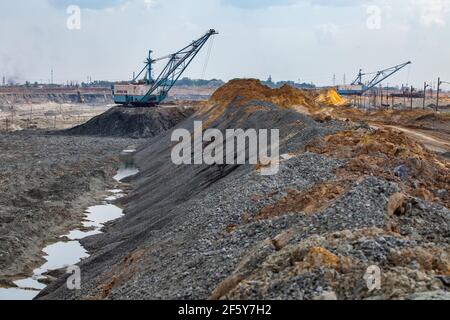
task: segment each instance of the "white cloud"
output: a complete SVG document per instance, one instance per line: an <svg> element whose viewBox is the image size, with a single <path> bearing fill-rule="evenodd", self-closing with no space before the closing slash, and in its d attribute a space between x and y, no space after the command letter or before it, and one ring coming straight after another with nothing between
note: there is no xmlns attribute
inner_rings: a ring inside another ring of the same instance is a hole
<svg viewBox="0 0 450 320"><path fill-rule="evenodd" d="M66 28L67 15L64 6L56 7L43 0L2 0L0 4L0 28L7 31L0 34L0 76L4 73L16 78L32 80L48 79L52 68L58 80L84 80L88 74L95 79L126 80L140 65L148 49L153 49L157 57L173 52L212 27L220 31L214 42L213 52L208 67L208 76L226 80L235 77L250 77L267 78L270 73L276 79L313 81L322 84L330 84L334 72L340 79L345 72L348 79L360 68L371 71L409 60L414 62L411 78L418 84L436 78L439 72L442 78L450 79L450 70L447 62L450 51L449 4L449 0L344 0L338 1L316 0L295 0L296 5L288 5L292 1L263 0L259 5L270 2L280 5L257 9L254 1L248 1L247 8L253 3L256 8L238 9L219 0L158 0L150 2L151 10L146 10L146 0L106 0L82 9L82 30L71 31ZM378 5L382 11L382 26L376 31L367 30L367 4ZM206 52L202 52L186 72L186 76L199 77L202 73ZM401 72L398 79L406 82L406 72ZM83 0L73 0L82 5Z"/></svg>
<svg viewBox="0 0 450 320"><path fill-rule="evenodd" d="M316 26L315 31L316 38L320 44L329 44L334 42L335 41L339 31L339 26L335 24L331 23L324 23L326 24L321 24Z"/></svg>
<svg viewBox="0 0 450 320"><path fill-rule="evenodd" d="M415 4L418 10L419 14L419 18L420 24L426 27L432 27L434 26L443 27L447 26L448 14L450 11L450 0L415 0Z"/></svg>

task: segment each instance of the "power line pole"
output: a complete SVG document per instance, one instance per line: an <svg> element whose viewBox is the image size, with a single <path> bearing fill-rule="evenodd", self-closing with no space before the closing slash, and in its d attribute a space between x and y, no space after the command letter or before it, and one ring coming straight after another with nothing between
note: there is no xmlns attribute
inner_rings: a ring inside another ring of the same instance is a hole
<svg viewBox="0 0 450 320"><path fill-rule="evenodd" d="M407 98L406 94L407 90L405 86L403 89L403 96L404 100L403 104L403 108L405 109L408 107L406 106Z"/></svg>
<svg viewBox="0 0 450 320"><path fill-rule="evenodd" d="M425 110L426 100L426 91L428 87L430 87L429 83L428 85L427 82L424 82L423 100L423 110Z"/></svg>
<svg viewBox="0 0 450 320"><path fill-rule="evenodd" d="M51 85L53 85L54 76L54 72L52 68L51 70Z"/></svg>
<svg viewBox="0 0 450 320"><path fill-rule="evenodd" d="M336 86L336 75L334 72L333 77L333 86Z"/></svg>
<svg viewBox="0 0 450 320"><path fill-rule="evenodd" d="M442 83L440 79L440 77L438 78L437 89L437 93L436 108L436 112L438 111L439 105L439 98L440 90L440 86Z"/></svg>
<svg viewBox="0 0 450 320"><path fill-rule="evenodd" d="M383 88L381 84L380 85L379 87L380 91L380 106L382 109L383 105L383 101L384 103L383 99L383 95L384 91L383 93Z"/></svg>

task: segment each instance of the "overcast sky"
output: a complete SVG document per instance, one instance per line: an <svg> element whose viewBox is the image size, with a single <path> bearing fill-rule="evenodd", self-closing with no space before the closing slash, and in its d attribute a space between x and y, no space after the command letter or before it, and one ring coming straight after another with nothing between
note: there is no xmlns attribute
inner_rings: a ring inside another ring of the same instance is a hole
<svg viewBox="0 0 450 320"><path fill-rule="evenodd" d="M270 75L276 80L290 80L330 85L335 72L337 84L342 83L344 73L349 83L355 77L360 67L370 72L411 60L414 64L388 81L399 84L408 82L418 86L425 81L436 81L439 76L450 82L450 0L204 0L1 0L0 5L0 75L19 81L49 81L51 68L56 82L71 80L84 81L89 75L94 79L116 80L129 79L133 71L139 71L149 48L155 51L155 56L162 56L175 51L200 36L210 28L216 28L220 33L214 40L211 57L206 69L205 78L218 78L226 80L239 77L252 77L265 79ZM81 7L81 29L69 29L66 22L73 16L66 10L71 4ZM184 75L194 78L202 77L206 58L206 49Z"/></svg>

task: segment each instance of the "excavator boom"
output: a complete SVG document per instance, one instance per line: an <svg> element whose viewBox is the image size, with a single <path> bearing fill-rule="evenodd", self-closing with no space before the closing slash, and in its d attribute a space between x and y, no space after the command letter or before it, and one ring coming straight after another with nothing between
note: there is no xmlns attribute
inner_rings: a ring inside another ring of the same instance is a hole
<svg viewBox="0 0 450 320"><path fill-rule="evenodd" d="M153 51L150 51L144 67L130 83L124 84L116 84L114 87L114 99L115 103L130 106L154 106L159 104L165 100L170 90L174 85L201 50L211 36L218 34L214 29L210 29L205 35L178 51L174 53L158 59L152 59L151 55ZM157 62L165 59L169 60L156 79L153 79L153 64ZM136 80L146 71L146 75L143 81Z"/></svg>

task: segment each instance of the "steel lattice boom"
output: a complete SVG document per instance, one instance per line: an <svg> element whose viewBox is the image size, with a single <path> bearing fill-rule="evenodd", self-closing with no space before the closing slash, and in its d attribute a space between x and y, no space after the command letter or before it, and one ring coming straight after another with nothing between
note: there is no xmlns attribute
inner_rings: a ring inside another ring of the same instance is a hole
<svg viewBox="0 0 450 320"><path fill-rule="evenodd" d="M340 87L338 91L342 95L361 95L375 87L382 82L408 65L409 65L413 62L408 61L408 62L401 64L397 65L393 67L372 73L364 73L360 70L356 79L352 82L350 86L346 86ZM366 83L363 83L363 77L367 76L370 75L375 75L372 79Z"/></svg>
<svg viewBox="0 0 450 320"><path fill-rule="evenodd" d="M170 90L181 76L209 39L212 36L218 34L214 29L210 29L205 35L183 48L177 52L161 58L155 59L151 57L152 51L150 51L144 67L134 79L128 84L116 84L114 90L114 101L119 104L135 106L153 106L158 104L165 100ZM153 64L163 59L170 59L156 79L153 79ZM144 72L146 71L145 81L137 82L137 80Z"/></svg>

